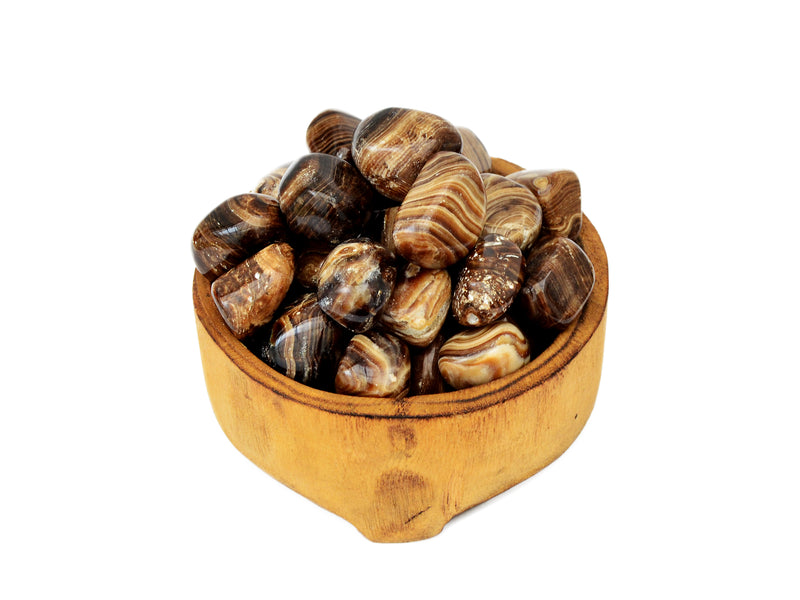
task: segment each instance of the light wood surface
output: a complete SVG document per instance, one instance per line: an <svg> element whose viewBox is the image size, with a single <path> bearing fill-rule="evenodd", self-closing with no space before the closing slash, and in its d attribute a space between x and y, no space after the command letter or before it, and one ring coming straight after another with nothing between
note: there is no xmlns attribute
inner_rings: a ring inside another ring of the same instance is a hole
<svg viewBox="0 0 800 600"><path fill-rule="evenodd" d="M594 406L601 374L608 288L607 257L598 233L584 215L583 244L596 269L597 284L580 317L556 338L552 345L522 370L488 384L444 394L412 397L402 401L344 396L312 389L280 375L251 354L227 329L211 299L207 279L195 272L193 296L204 375L213 410L226 436L247 458L282 483L353 524L371 541L400 542L424 539L437 535L452 517L530 477L562 454L579 435ZM508 161L493 158L493 171L503 175L521 168Z"/></svg>

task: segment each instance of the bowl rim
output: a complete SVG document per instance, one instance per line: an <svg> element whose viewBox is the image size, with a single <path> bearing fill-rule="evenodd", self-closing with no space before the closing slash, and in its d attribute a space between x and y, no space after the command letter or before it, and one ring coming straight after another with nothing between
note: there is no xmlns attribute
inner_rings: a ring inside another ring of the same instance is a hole
<svg viewBox="0 0 800 600"><path fill-rule="evenodd" d="M255 384L266 388L281 398L328 412L368 418L429 418L450 416L467 413L497 405L536 388L555 376L571 362L594 335L605 316L608 296L608 268L606 251L597 231L584 213L581 237L584 249L591 259L595 269L595 287L577 319L557 335L550 345L529 363L515 372L485 384L438 394L412 396L401 399L350 396L316 389L297 382L276 371L253 354L226 326L211 297L209 280L198 272L194 272L193 297L197 325L205 330L216 345L236 368ZM505 160L492 158L492 172L503 175L524 169Z"/></svg>

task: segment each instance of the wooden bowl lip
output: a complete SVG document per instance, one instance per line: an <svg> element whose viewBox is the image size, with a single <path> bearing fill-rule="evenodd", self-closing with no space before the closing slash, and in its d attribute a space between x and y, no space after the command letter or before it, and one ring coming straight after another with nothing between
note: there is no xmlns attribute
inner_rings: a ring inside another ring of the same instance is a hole
<svg viewBox="0 0 800 600"><path fill-rule="evenodd" d="M211 297L209 280L195 270L193 285L193 298L196 318L217 346L237 369L255 384L267 388L274 394L286 400L331 413L368 418L387 418L391 419L444 417L467 413L497 405L531 391L556 375L574 359L593 336L605 316L608 296L608 276L607 257L599 235L584 213L581 234L585 250L593 262L596 275L595 287L579 317L557 336L547 349L524 367L513 373L486 384L439 394L414 396L399 400L391 398L370 398L344 395L315 389L295 381L274 370L249 351L241 341L235 338L223 321ZM503 175L523 169L502 159L493 159L492 171Z"/></svg>

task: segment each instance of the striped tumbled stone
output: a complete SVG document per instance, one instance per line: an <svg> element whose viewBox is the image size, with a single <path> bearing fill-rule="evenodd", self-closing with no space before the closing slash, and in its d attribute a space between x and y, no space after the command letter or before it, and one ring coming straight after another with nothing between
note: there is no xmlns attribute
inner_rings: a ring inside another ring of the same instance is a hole
<svg viewBox="0 0 800 600"><path fill-rule="evenodd" d="M440 151L460 152L462 142L460 134L454 125L440 117L426 112L402 108L387 108L365 118L358 126L354 134L352 149L355 164L367 180L383 195L398 202L402 201L410 189L421 169L431 156Z"/></svg>
<svg viewBox="0 0 800 600"><path fill-rule="evenodd" d="M392 236L396 252L408 260L428 269L446 268L466 256L476 243L484 226L486 207L486 201L483 182L475 166L463 156L454 152L438 152L426 163L397 212Z"/></svg>

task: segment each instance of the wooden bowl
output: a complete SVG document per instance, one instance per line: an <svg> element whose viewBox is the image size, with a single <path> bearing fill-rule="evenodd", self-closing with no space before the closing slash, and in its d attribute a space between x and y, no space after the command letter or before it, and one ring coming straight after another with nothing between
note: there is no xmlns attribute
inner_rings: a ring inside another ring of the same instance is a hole
<svg viewBox="0 0 800 600"><path fill-rule="evenodd" d="M196 271L193 288L195 314L205 379L214 412L226 436L247 458L283 484L350 522L370 540L384 542L413 541L435 536L452 517L494 496L535 474L562 454L578 436L593 409L601 373L608 288L608 271L605 250L594 226L584 217L582 235L584 246L596 269L596 286L582 313L544 352L519 371L488 384L443 394L412 397L404 400L364 398L328 393L304 386L276 372L247 350L228 330L211 299L209 282ZM493 171L506 175L521 168L498 158L493 160Z"/></svg>

